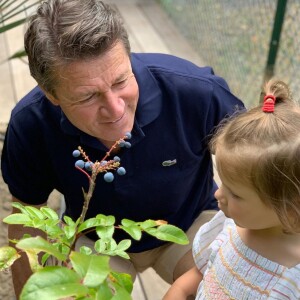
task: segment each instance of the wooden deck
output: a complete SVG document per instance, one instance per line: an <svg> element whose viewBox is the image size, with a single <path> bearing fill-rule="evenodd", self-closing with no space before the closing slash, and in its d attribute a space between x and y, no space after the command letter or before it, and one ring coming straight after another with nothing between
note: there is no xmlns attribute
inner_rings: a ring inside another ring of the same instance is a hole
<svg viewBox="0 0 300 300"><path fill-rule="evenodd" d="M180 34L177 29L157 3L155 0L107 0L106 2L114 5L120 12L124 19L125 25L128 30L133 52L156 52L173 54L190 60L199 65L203 65L202 61L193 50L185 39ZM0 76L0 127L5 128L9 118L11 110L20 98L36 85L34 80L30 77L28 67L26 61L14 60L7 62L3 62L8 56L23 48L23 37L24 29L22 26L0 35ZM159 278L152 269L149 269L138 276L134 286L133 300L157 300L161 299L169 285ZM1 299L4 300L12 300L10 299Z"/></svg>

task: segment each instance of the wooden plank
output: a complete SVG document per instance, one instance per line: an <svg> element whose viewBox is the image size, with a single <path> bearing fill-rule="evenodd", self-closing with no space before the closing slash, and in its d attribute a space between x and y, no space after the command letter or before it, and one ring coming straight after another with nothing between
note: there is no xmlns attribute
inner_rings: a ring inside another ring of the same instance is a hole
<svg viewBox="0 0 300 300"><path fill-rule="evenodd" d="M6 60L8 56L8 52L6 42L6 34L0 34L0 122L3 127L7 124L9 119L11 110L15 105L15 99L13 81L13 76L11 67L9 62Z"/></svg>
<svg viewBox="0 0 300 300"><path fill-rule="evenodd" d="M137 50L141 52L150 52L171 53L161 37L153 27L142 11L136 4L127 3L125 1L117 5L119 10L125 21L126 28L128 29L128 32L133 40L135 45L137 46ZM133 51L137 51L134 48L133 46Z"/></svg>

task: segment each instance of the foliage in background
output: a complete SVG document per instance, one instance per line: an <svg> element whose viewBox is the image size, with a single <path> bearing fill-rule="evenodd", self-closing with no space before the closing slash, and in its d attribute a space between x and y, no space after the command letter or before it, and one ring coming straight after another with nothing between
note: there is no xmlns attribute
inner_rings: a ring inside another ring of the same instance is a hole
<svg viewBox="0 0 300 300"><path fill-rule="evenodd" d="M0 0L0 34L1 34L21 25L26 22L26 13L33 7L37 5L41 1L19 0ZM16 58L20 58L27 55L26 54L25 50L20 50L10 57L8 59ZM8 34L9 37L9 31Z"/></svg>
<svg viewBox="0 0 300 300"><path fill-rule="evenodd" d="M249 0L245 1L233 0L212 1L208 0L157 0L173 21L176 26L206 64L212 66L216 73L226 79L232 91L250 107L258 103L267 61L276 8L277 0ZM299 36L300 0L288 0L275 68L275 75L289 84L297 101L300 97L300 77L298 76L300 68L300 41Z"/></svg>
<svg viewBox="0 0 300 300"><path fill-rule="evenodd" d="M21 212L7 216L3 221L8 224L35 228L45 232L47 240L40 236L34 237L25 234L22 239L10 241L17 247L4 246L0 248L0 271L8 269L20 256L20 252L26 253L33 274L27 281L20 296L20 300L34 300L38 299L49 300L62 299L62 298L86 300L91 299L100 300L125 300L130 299L133 286L130 274L116 272L110 268L109 262L110 256L118 256L129 260L129 256L126 252L131 244L131 239L123 239L118 243L113 237L115 230L124 230L133 240L140 240L144 232L161 240L181 244L188 244L188 238L182 230L161 220L146 220L142 222L137 222L127 219L121 220L121 225L115 225L115 216L99 214L92 218L84 219L96 184L96 178L100 173L104 174L103 179L109 183L114 180L113 170L120 176L126 175L126 171L120 164L121 159L117 156L112 159L108 159L116 146L130 148L131 144L124 140L132 138L129 132L123 138L116 142L100 161L92 162L80 146L73 153L74 157L83 157L75 162L75 167L86 175L89 181L89 191L83 191L84 202L80 216L75 222L69 216L64 216L62 221L54 210L46 206L39 209L31 206L24 206L19 203L12 203ZM94 230L98 237L93 249L83 245L77 252L74 245L79 237ZM46 264L47 260L51 260L51 266ZM41 261L38 259L43 254Z"/></svg>

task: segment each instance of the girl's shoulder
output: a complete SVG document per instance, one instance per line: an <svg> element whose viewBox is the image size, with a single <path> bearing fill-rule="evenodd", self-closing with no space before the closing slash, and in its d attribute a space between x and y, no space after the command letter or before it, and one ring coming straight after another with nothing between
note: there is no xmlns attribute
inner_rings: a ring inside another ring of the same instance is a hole
<svg viewBox="0 0 300 300"><path fill-rule="evenodd" d="M230 229L235 228L235 224L233 220L226 217L222 211L219 211L211 220L202 226L201 226L196 235L193 242L193 254L195 262L198 267L202 273L205 271L208 260L210 260L214 257L216 253L223 243L227 241L230 235Z"/></svg>

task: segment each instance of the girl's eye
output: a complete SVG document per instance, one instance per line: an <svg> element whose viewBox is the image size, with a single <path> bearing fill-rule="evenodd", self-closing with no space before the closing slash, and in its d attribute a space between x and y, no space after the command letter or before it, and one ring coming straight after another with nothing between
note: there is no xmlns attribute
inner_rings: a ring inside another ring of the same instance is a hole
<svg viewBox="0 0 300 300"><path fill-rule="evenodd" d="M236 199L241 199L239 196L231 192L231 196Z"/></svg>
<svg viewBox="0 0 300 300"><path fill-rule="evenodd" d="M236 199L240 199L242 198L232 192L229 188L223 185L222 185L227 191L230 195L231 197Z"/></svg>

